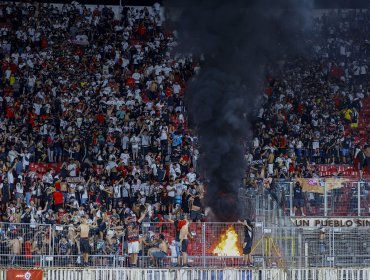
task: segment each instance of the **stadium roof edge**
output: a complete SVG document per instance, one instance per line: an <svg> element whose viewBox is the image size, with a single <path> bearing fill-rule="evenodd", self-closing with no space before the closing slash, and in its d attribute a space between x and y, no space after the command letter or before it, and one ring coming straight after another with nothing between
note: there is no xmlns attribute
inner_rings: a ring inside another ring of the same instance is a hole
<svg viewBox="0 0 370 280"><path fill-rule="evenodd" d="M340 8L345 9L366 8L370 8L370 1L366 0L312 0L314 4L314 9L335 9ZM163 4L164 0L79 0L79 2L83 4L104 5L115 5L120 6L118 5L129 6L151 6L157 2ZM46 3L55 3L62 4L71 3L73 0L40 0L37 2Z"/></svg>

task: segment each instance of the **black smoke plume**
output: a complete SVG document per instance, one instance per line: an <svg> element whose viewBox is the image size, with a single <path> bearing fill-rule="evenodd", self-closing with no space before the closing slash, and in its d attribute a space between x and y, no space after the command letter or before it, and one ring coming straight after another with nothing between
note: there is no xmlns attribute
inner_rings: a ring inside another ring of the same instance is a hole
<svg viewBox="0 0 370 280"><path fill-rule="evenodd" d="M242 145L250 131L250 125L246 116L250 116L256 102L262 94L264 77L267 67L272 67L285 57L301 51L302 39L310 12L310 4L305 0L291 0L287 1L275 0L183 0L175 0L164 3L177 31L179 44L177 51L205 56L199 72L191 81L186 92L186 103L191 124L195 128L199 138L201 157L199 165L203 170L208 182L206 201L218 221L233 221L239 218L240 209L237 194L245 172L244 150Z"/></svg>

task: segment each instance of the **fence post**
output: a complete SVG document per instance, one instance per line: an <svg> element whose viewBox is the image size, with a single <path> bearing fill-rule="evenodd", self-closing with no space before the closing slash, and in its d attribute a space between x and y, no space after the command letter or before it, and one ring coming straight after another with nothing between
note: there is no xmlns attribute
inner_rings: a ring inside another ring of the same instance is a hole
<svg viewBox="0 0 370 280"><path fill-rule="evenodd" d="M298 268L301 268L302 266L302 241L303 243L302 234L302 229L298 229L298 238L297 251L293 253L296 254L298 251Z"/></svg>
<svg viewBox="0 0 370 280"><path fill-rule="evenodd" d="M306 241L305 240L304 247L304 253L305 263L305 267L308 267L309 261L308 257L309 258L308 242Z"/></svg>
<svg viewBox="0 0 370 280"><path fill-rule="evenodd" d="M267 267L266 266L266 261L265 246L265 234L264 227L265 229L265 225L264 222L261 228L262 232L261 241L262 239L262 254L263 264L263 268Z"/></svg>
<svg viewBox="0 0 370 280"><path fill-rule="evenodd" d="M205 231L206 223L203 222L202 225L202 257L203 267L207 266L206 265L206 259L205 261L206 253L206 236Z"/></svg>
<svg viewBox="0 0 370 280"><path fill-rule="evenodd" d="M361 183L359 180L357 183L357 209L358 207L357 211L357 215L360 216L361 216Z"/></svg>
<svg viewBox="0 0 370 280"><path fill-rule="evenodd" d="M324 216L327 217L328 213L328 207L327 203L328 205L327 188L327 184L328 183L324 182Z"/></svg>
<svg viewBox="0 0 370 280"><path fill-rule="evenodd" d="M50 224L49 227L50 238L49 239L49 255L53 255L54 253L54 240L53 225Z"/></svg>
<svg viewBox="0 0 370 280"><path fill-rule="evenodd" d="M335 265L336 260L335 257L335 232L333 227L329 230L331 230L332 242L332 250L330 252L330 262L332 267L336 266Z"/></svg>
<svg viewBox="0 0 370 280"><path fill-rule="evenodd" d="M290 216L293 216L293 195L292 197L293 191L293 181L290 181L289 184L289 204L290 212Z"/></svg>

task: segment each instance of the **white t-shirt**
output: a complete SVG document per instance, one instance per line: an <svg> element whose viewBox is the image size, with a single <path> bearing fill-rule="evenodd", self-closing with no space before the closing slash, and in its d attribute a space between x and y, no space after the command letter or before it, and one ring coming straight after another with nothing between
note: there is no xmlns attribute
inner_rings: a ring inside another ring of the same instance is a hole
<svg viewBox="0 0 370 280"><path fill-rule="evenodd" d="M22 194L23 194L24 191L22 185L19 183L17 183L16 186L16 192Z"/></svg>
<svg viewBox="0 0 370 280"><path fill-rule="evenodd" d="M113 187L114 193L114 198L121 198L121 185L116 185Z"/></svg>
<svg viewBox="0 0 370 280"><path fill-rule="evenodd" d="M168 196L170 197L174 197L175 195L175 186L168 185L166 188L168 192ZM174 190L170 190L173 188L174 188Z"/></svg>
<svg viewBox="0 0 370 280"><path fill-rule="evenodd" d="M180 183L175 185L176 190L176 194L177 196L181 196L184 189L185 191L186 187L186 186Z"/></svg>
<svg viewBox="0 0 370 280"><path fill-rule="evenodd" d="M70 177L71 175L72 177L77 175L76 170L77 172L77 165L74 163L70 164L69 164L67 169L68 169Z"/></svg>
<svg viewBox="0 0 370 280"><path fill-rule="evenodd" d="M130 159L130 155L127 153L121 153L120 157L122 161L124 164L124 165L128 165L129 159Z"/></svg>
<svg viewBox="0 0 370 280"><path fill-rule="evenodd" d="M196 174L194 172L190 172L185 176L187 176L189 183L193 183L196 179Z"/></svg>
<svg viewBox="0 0 370 280"><path fill-rule="evenodd" d="M124 183L124 185L122 187L122 197L129 197L130 185L128 183Z"/></svg>
<svg viewBox="0 0 370 280"><path fill-rule="evenodd" d="M138 144L140 140L137 136L133 135L135 136L132 136L130 140L132 148L134 149L138 149Z"/></svg>
<svg viewBox="0 0 370 280"><path fill-rule="evenodd" d="M17 157L18 153L14 150L10 150L8 153L9 159L10 157L10 162L13 162L16 157Z"/></svg>
<svg viewBox="0 0 370 280"><path fill-rule="evenodd" d="M167 126L166 128L165 126L163 129L162 127L160 138L160 140L167 140L168 138L167 134L168 130Z"/></svg>
<svg viewBox="0 0 370 280"><path fill-rule="evenodd" d="M7 172L8 183L10 184L14 184L14 177L12 172L10 171Z"/></svg>

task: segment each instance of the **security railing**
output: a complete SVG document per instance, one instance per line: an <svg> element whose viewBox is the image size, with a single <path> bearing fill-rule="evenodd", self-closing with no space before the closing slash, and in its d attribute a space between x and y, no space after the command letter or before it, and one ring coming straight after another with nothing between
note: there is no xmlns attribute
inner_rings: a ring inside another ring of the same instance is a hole
<svg viewBox="0 0 370 280"><path fill-rule="evenodd" d="M53 233L52 226L48 224L35 224L13 223L0 223L0 255L9 254L20 255L22 254L31 256L36 254L37 255L43 255L52 253L52 247Z"/></svg>
<svg viewBox="0 0 370 280"><path fill-rule="evenodd" d="M284 212L287 216L318 216L322 217L345 216L370 216L370 198L369 194L370 186L370 182L362 181L355 181L345 178L299 178L294 180L276 180L276 187L271 191ZM303 196L303 212L299 209L294 209L295 204L294 187L297 181L302 186Z"/></svg>
<svg viewBox="0 0 370 280"><path fill-rule="evenodd" d="M268 226L261 222L256 222L254 231L255 235L252 249L253 263L255 267L261 268L345 267L354 266L365 267L370 265L370 238L367 227L326 227L324 232L321 228L286 226ZM31 236L20 238L22 232L38 234L43 233L51 237L45 239L47 246L58 247L60 236L60 226L40 225L35 226L24 224L20 224L12 227L8 224L0 224L3 243L0 252L0 267L26 267L30 268L41 267L82 267L82 258L77 249L66 254L58 254L59 249L55 248L49 252L38 255L36 250L27 251L28 241L37 239ZM188 250L189 254L189 264L194 267L240 267L245 265L242 255L242 250L244 238L244 230L242 225L231 223L191 223L190 229L193 239L189 240ZM130 261L126 249L126 243L122 237L119 251L115 254L100 254L96 251L89 256L89 267L130 267ZM153 239L160 233L164 234L171 250L173 252L174 225L170 223L148 223L141 226L141 233ZM160 268L178 267L177 256L171 254L157 262L153 262L148 255L148 247L142 245L137 266L143 268L148 268L154 266ZM226 237L225 233L232 228L237 235L235 245L239 250L239 256L218 255L213 252L216 246L220 244L221 240ZM17 254L12 253L10 246L18 242L21 249ZM35 240L32 246L38 246ZM76 243L80 243L77 237Z"/></svg>
<svg viewBox="0 0 370 280"><path fill-rule="evenodd" d="M195 279L200 280L218 279L249 280L329 280L365 280L370 279L370 268L310 268L298 269L294 268L280 269L230 268L197 268L175 269L137 269L115 268L91 268L85 269L63 268L44 268L42 278L46 280L79 280L83 279L96 280L108 279L113 280L129 279L142 280L175 280L179 279L186 280L191 280ZM0 270L0 279L11 280L15 278L7 278L7 272L12 269L7 270ZM32 272L35 270L16 270L20 276L26 272Z"/></svg>

